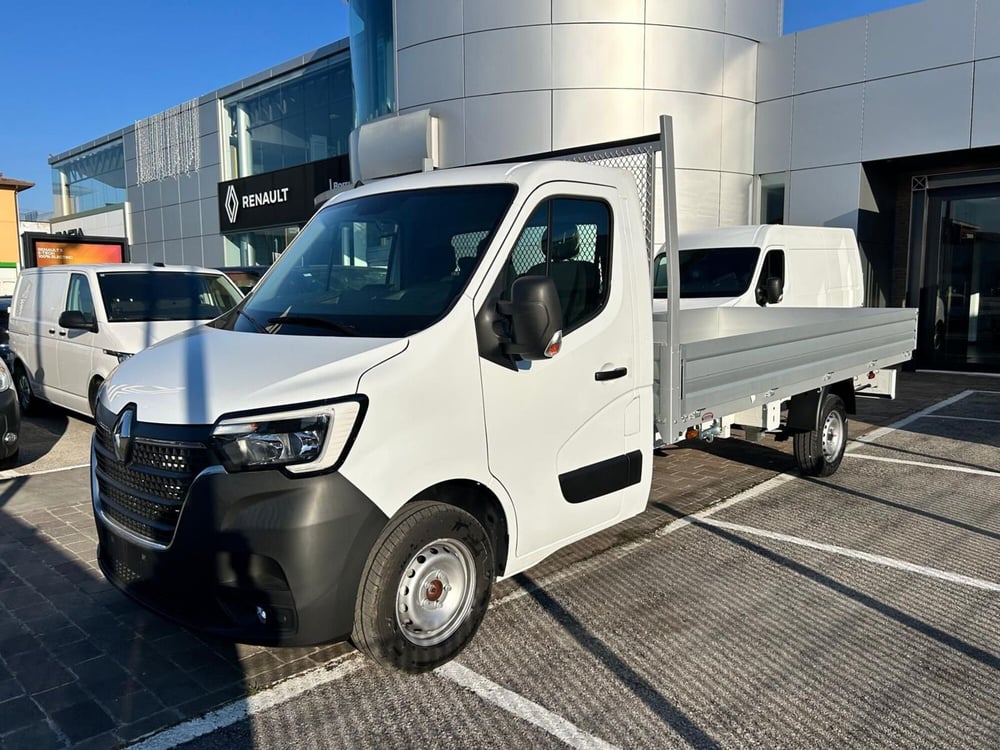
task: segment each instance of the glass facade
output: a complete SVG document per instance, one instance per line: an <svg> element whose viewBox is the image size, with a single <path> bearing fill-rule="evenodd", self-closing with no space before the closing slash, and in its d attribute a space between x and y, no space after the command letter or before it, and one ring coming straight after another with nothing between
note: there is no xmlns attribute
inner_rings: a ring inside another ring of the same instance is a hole
<svg viewBox="0 0 1000 750"><path fill-rule="evenodd" d="M308 66L291 75L275 79L262 86L242 92L224 101L229 133L226 166L228 179L253 175L324 159L347 153L349 136L353 126L351 79L351 62L348 55L342 54Z"/></svg>
<svg viewBox="0 0 1000 750"><path fill-rule="evenodd" d="M393 0L350 0L350 45L355 103L355 124L360 125L393 112L396 108L395 59L393 24Z"/></svg>
<svg viewBox="0 0 1000 750"><path fill-rule="evenodd" d="M760 180L760 224L784 224L785 210L786 176L784 172L761 175Z"/></svg>
<svg viewBox="0 0 1000 750"><path fill-rule="evenodd" d="M52 170L53 203L55 216L65 216L124 203L126 199L124 146L122 140L116 140L53 165Z"/></svg>
<svg viewBox="0 0 1000 750"><path fill-rule="evenodd" d="M271 265L298 234L301 227L291 226L225 234L225 265L230 266L238 266Z"/></svg>

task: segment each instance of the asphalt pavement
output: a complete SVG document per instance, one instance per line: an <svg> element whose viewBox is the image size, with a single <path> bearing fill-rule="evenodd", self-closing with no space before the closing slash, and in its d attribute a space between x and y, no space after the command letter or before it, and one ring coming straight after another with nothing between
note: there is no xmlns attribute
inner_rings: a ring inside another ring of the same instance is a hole
<svg viewBox="0 0 1000 750"><path fill-rule="evenodd" d="M856 439L838 474L823 480L796 477L787 447L729 442L671 448L657 458L649 512L564 551L524 575L497 585L491 610L474 642L455 662L427 675L407 677L385 672L344 645L317 649L258 649L216 642L163 623L108 588L94 571L79 470L8 476L0 491L0 742L9 747L111 747L138 740L141 747L514 747L997 747L1000 740L1000 435L1000 379L903 374L898 402L862 401L851 434ZM83 427L67 428L66 461L75 461L69 444Z"/></svg>

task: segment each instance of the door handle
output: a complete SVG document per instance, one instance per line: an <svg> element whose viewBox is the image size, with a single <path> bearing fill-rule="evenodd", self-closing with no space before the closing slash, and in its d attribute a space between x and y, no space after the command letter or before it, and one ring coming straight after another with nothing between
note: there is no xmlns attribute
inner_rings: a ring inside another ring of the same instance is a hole
<svg viewBox="0 0 1000 750"><path fill-rule="evenodd" d="M595 373L595 381L608 381L618 379L627 376L627 367L620 367L610 370L603 370Z"/></svg>
<svg viewBox="0 0 1000 750"><path fill-rule="evenodd" d="M60 331L58 335L61 336L67 336L66 331Z"/></svg>
<svg viewBox="0 0 1000 750"><path fill-rule="evenodd" d="M55 334L56 332L54 328L50 329L48 329L48 333L51 334Z"/></svg>

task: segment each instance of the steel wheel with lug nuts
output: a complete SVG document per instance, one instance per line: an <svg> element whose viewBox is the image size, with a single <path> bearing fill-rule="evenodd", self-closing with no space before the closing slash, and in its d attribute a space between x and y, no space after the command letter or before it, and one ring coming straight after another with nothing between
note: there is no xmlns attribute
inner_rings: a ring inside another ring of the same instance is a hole
<svg viewBox="0 0 1000 750"><path fill-rule="evenodd" d="M806 476L829 476L836 472L843 458L847 444L848 424L844 403L840 397L831 393L826 393L823 397L818 418L817 429L794 435L794 452L801 473Z"/></svg>
<svg viewBox="0 0 1000 750"><path fill-rule="evenodd" d="M494 553L489 536L476 518L461 509L441 503L421 501L405 506L387 525L369 555L358 593L352 639L358 648L383 666L411 673L428 671L453 658L466 646L478 629L488 606L495 570Z"/></svg>

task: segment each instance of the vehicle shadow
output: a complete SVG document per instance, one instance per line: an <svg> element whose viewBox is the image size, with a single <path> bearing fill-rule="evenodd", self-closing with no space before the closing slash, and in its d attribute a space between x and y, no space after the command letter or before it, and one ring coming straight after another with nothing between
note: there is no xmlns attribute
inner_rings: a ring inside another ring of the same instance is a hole
<svg viewBox="0 0 1000 750"><path fill-rule="evenodd" d="M31 465L50 454L67 432L70 426L70 418L67 413L56 407L37 401L34 413L29 416L22 416L19 439L20 449L16 469Z"/></svg>

